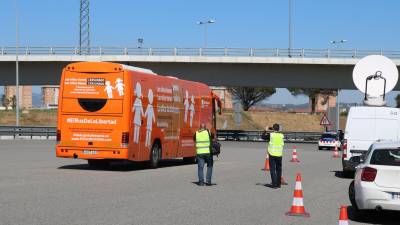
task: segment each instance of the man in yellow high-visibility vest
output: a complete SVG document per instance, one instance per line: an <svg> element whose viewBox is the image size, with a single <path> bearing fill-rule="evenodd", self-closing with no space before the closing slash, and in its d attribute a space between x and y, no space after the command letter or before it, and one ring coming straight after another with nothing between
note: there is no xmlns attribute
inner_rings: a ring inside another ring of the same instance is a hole
<svg viewBox="0 0 400 225"><path fill-rule="evenodd" d="M273 188L279 188L281 187L282 165L282 161L284 142L284 136L283 134L279 132L279 124L274 124L272 128L273 132L268 135L266 139L268 142L268 150L270 167L270 171L272 183L269 185Z"/></svg>
<svg viewBox="0 0 400 225"><path fill-rule="evenodd" d="M206 184L208 186L212 186L211 182L213 166L213 157L210 150L211 146L212 135L211 133L206 127L205 123L201 123L200 128L194 135L194 139L196 147L196 156L198 167L198 184L199 186L203 186ZM207 162L207 169L206 182L205 184L204 182L204 167Z"/></svg>

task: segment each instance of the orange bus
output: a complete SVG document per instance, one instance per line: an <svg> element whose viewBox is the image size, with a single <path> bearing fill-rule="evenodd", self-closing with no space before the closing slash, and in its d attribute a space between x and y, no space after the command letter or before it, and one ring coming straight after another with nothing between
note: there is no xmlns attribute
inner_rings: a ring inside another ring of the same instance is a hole
<svg viewBox="0 0 400 225"><path fill-rule="evenodd" d="M194 162L196 152L193 135L203 121L214 133L216 129L216 115L217 111L221 112L221 102L208 86L202 83L183 80L172 77L158 75L150 70L120 64L104 62L80 62L67 65L63 70L60 87L57 134L56 157L86 159L90 166L104 166L113 160L148 161L151 167L155 168L162 159L182 158L189 162Z"/></svg>

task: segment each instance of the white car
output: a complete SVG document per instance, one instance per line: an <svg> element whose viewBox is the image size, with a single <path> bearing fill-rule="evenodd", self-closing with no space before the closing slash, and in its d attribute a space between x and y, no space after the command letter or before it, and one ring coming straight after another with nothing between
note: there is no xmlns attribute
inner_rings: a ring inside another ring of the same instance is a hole
<svg viewBox="0 0 400 225"><path fill-rule="evenodd" d="M319 150L326 149L330 149L334 150L336 146L337 147L339 148L341 147L341 143L337 134L338 133L332 132L324 132L319 139L318 144L318 148Z"/></svg>
<svg viewBox="0 0 400 225"><path fill-rule="evenodd" d="M360 216L365 210L393 210L400 211L400 141L379 141L372 144L367 153L363 156L358 156L357 161L361 162L356 168L356 172L354 180L349 187L349 197L353 208L356 215Z"/></svg>

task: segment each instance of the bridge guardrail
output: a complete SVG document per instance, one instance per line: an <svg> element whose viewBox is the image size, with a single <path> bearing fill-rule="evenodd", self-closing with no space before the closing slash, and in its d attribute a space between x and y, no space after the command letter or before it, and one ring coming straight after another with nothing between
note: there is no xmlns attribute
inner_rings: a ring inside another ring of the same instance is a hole
<svg viewBox="0 0 400 225"><path fill-rule="evenodd" d="M261 130L247 130L249 131L241 130L218 130L217 133L217 138L220 140L224 140L247 141L265 141L261 138L263 131ZM291 142L312 143L317 143L322 133L323 132L281 132L284 134L286 143L287 142Z"/></svg>
<svg viewBox="0 0 400 225"><path fill-rule="evenodd" d="M13 138L20 137L30 137L31 139L34 137L46 137L46 139L56 136L56 127L49 127L27 126L0 126L0 136L12 136ZM264 141L261 137L263 131L259 130L217 130L217 138L221 140L244 141ZM289 142L316 143L322 133L320 132L282 132L285 136L285 141Z"/></svg>
<svg viewBox="0 0 400 225"><path fill-rule="evenodd" d="M400 50L370 50L348 49L316 49L304 48L300 49L268 48L181 48L171 47L155 48L147 47L143 48L133 47L124 47L98 46L79 49L79 47L69 46L20 46L18 50L18 55L120 55L143 56L221 56L252 57L280 57L303 58L361 58L370 54L384 55L390 58L400 58ZM14 55L17 53L17 48L14 46L2 46L0 49L0 55Z"/></svg>

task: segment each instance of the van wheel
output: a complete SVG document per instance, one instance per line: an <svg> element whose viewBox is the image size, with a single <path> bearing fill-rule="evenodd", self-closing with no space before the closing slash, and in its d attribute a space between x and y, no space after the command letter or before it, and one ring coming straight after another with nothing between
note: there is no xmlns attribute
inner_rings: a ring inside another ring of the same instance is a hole
<svg viewBox="0 0 400 225"><path fill-rule="evenodd" d="M187 164L195 164L196 162L196 157L184 157L183 160L184 163Z"/></svg>
<svg viewBox="0 0 400 225"><path fill-rule="evenodd" d="M161 147L158 143L154 143L151 152L149 165L151 169L152 167L153 169L158 167L159 161L161 157Z"/></svg>
<svg viewBox="0 0 400 225"><path fill-rule="evenodd" d="M95 168L100 169L104 169L109 167L109 162L108 160L100 159L89 159L88 162L89 167L92 168L97 169Z"/></svg>

